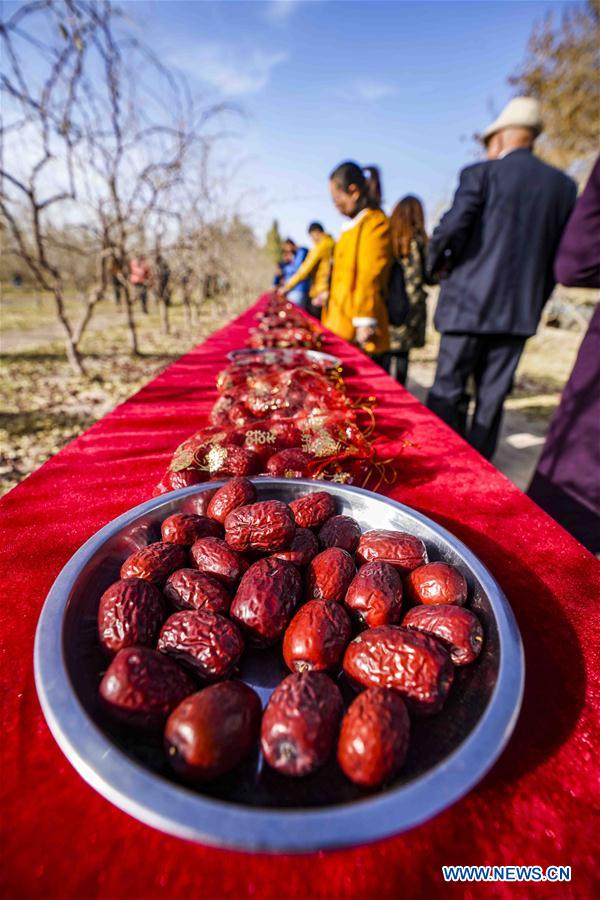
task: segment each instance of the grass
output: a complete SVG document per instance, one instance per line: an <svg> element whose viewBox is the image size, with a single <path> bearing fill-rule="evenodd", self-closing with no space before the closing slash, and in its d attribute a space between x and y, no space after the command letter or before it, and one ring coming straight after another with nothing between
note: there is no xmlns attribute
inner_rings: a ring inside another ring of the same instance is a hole
<svg viewBox="0 0 600 900"><path fill-rule="evenodd" d="M45 305L39 310L36 298L29 298L18 313L10 310L8 316L1 317L4 336L11 349L0 356L0 390L3 400L0 416L0 443L4 449L0 456L0 493L6 492L76 436L137 390L164 368L239 312L246 303L232 300L203 311L195 328L189 331L181 305L171 307L171 335L162 335L158 312L153 308L147 317L138 317L141 356L131 357L121 315L112 305L105 305L84 338L81 347L87 372L85 380L77 377L68 365L62 341L42 339L49 320ZM27 329L16 325L21 315L27 315ZM17 329L23 339L15 342ZM41 340L31 339L39 334L43 335Z"/></svg>
<svg viewBox="0 0 600 900"><path fill-rule="evenodd" d="M49 326L53 328L56 321L54 302L51 295L42 291L8 288L2 287L2 310L1 319L3 332L18 330L24 332L35 330ZM67 292L65 298L65 307L69 318L77 318L82 305L73 292Z"/></svg>

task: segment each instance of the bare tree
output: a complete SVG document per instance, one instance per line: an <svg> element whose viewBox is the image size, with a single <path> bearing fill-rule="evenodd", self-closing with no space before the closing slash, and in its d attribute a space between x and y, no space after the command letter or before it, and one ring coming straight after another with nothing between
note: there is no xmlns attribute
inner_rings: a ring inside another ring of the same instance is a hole
<svg viewBox="0 0 600 900"><path fill-rule="evenodd" d="M139 353L134 298L128 275L128 263L134 254L173 242L179 230L173 208L194 174L204 184L198 200L204 196L209 150L223 133L219 121L229 108L222 104L201 105L193 98L184 79L177 77L133 35L127 19L112 3L99 0L33 0L22 5L0 28L7 66L1 82L6 116L0 132L2 154L0 207L11 234L14 252L27 266L40 287L52 293L58 318L64 330L68 358L78 373L84 371L79 345L97 303L105 297L113 277L120 284L132 353ZM92 286L85 294L78 324L66 309L65 286L69 282L68 261L83 243L87 253L95 254L98 266ZM170 328L165 297L160 297L163 329ZM31 47L35 48L38 65L31 66Z"/></svg>
<svg viewBox="0 0 600 900"><path fill-rule="evenodd" d="M587 0L587 3L569 6L558 21L551 14L535 26L529 41L527 57L520 69L508 80L521 93L537 97L542 105L545 130L538 143L540 151L545 158L561 167L579 166L583 175L597 154L600 129L600 68L598 64L598 48L600 44L600 0Z"/></svg>
<svg viewBox="0 0 600 900"><path fill-rule="evenodd" d="M52 251L51 214L64 215L68 202L77 199L73 156L79 138L72 126L73 111L78 99L85 60L92 35L97 26L94 17L79 15L77 4L67 0L61 13L47 0L21 6L0 29L7 67L1 78L4 117L0 132L2 163L0 171L0 209L8 225L17 254L27 265L40 287L52 293L58 318L64 330L67 354L74 369L80 373L84 372L77 340L83 332L85 315L79 327L75 326L67 313L65 303L65 276ZM45 13L48 26L62 36L62 44L43 44L33 31L27 29L31 16ZM33 46L39 53L39 59L45 61L45 79L35 81L23 62ZM21 136L28 145L29 157L24 160L18 151Z"/></svg>

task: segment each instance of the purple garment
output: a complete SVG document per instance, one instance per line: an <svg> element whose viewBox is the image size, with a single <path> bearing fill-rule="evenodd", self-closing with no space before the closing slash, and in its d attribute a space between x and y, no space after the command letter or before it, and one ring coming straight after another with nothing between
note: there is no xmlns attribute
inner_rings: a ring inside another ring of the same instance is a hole
<svg viewBox="0 0 600 900"><path fill-rule="evenodd" d="M600 306L597 306L579 351L575 365L562 396L560 405L554 416L542 454L528 491L530 497L593 553L600 552Z"/></svg>
<svg viewBox="0 0 600 900"><path fill-rule="evenodd" d="M561 239L554 266L555 275L558 282L563 285L573 287L600 287L600 156L594 166L586 186L577 203Z"/></svg>

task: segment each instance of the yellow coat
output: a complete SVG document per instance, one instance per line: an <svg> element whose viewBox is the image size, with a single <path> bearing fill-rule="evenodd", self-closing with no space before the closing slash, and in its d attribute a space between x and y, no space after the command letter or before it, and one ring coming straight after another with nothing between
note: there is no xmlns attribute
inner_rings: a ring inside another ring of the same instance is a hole
<svg viewBox="0 0 600 900"><path fill-rule="evenodd" d="M297 271L285 284L284 290L288 291L307 278L312 277L309 293L311 299L328 290L332 259L335 243L331 235L325 234L318 243L314 245Z"/></svg>
<svg viewBox="0 0 600 900"><path fill-rule="evenodd" d="M388 316L386 302L389 277L393 259L388 218L381 209L369 209L357 216L356 221L342 232L335 248L332 277L328 303L322 317L323 324L339 336L352 342L359 319L372 319L377 321L377 332L372 341L363 346L365 351L372 354L386 352L389 348Z"/></svg>

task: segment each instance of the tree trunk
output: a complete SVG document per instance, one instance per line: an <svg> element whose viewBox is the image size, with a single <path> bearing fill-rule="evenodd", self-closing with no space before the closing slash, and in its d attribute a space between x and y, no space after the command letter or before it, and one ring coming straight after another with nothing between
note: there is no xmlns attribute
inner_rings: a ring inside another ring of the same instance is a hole
<svg viewBox="0 0 600 900"><path fill-rule="evenodd" d="M191 328L195 325L194 318L192 304L191 305L189 290L184 286L182 293L182 297L184 308L185 320L187 328Z"/></svg>
<svg viewBox="0 0 600 900"><path fill-rule="evenodd" d="M132 355L136 356L140 355L138 343L137 330L134 315L130 289L128 284L124 286L126 320L128 327L130 348Z"/></svg>
<svg viewBox="0 0 600 900"><path fill-rule="evenodd" d="M58 318L62 326L65 333L65 344L68 361L76 374L83 377L86 374L82 359L77 347L77 343L74 337L71 326L65 312L62 291L62 286L59 281L55 281L53 293Z"/></svg>
<svg viewBox="0 0 600 900"><path fill-rule="evenodd" d="M78 347L91 320L95 306L103 297L104 292L102 288L97 288L88 294L84 314L74 337L74 343L76 347Z"/></svg>
<svg viewBox="0 0 600 900"><path fill-rule="evenodd" d="M157 293L157 300L159 308L162 328L162 333L166 335L170 334L169 312L165 297Z"/></svg>
<svg viewBox="0 0 600 900"><path fill-rule="evenodd" d="M81 356L71 336L65 336L65 343L68 361L76 374L82 377L87 374L82 362Z"/></svg>

